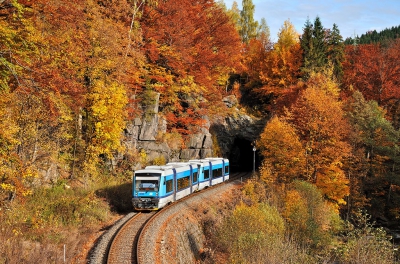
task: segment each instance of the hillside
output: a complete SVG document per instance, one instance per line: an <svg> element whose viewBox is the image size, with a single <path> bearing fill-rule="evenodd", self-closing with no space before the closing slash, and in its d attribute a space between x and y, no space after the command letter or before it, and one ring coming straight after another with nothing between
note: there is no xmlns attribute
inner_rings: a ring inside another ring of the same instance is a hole
<svg viewBox="0 0 400 264"><path fill-rule="evenodd" d="M375 30L367 32L359 36L352 38L348 38L343 42L347 45L350 45L355 43L360 44L382 43L386 42L390 40L396 39L400 37L400 26L394 26L390 28L388 28L378 32Z"/></svg>
<svg viewBox="0 0 400 264"><path fill-rule="evenodd" d="M223 156L230 159L234 170L255 170L255 180L242 190L248 197L232 210L232 216L221 220L227 230L237 230L237 249L245 247L259 257L256 245L265 245L272 234L264 231L274 227L282 237L273 237L281 242L283 237L289 237L307 251L305 258L316 252L332 253L341 234L370 228L374 222L387 231L400 229L400 164L399 153L400 131L400 39L396 37L399 27L359 37L372 42L347 46L336 23L329 29L324 27L321 18L307 19L300 37L289 19L283 22L276 42L271 42L267 25L260 27L253 17L254 7L252 0L245 0L242 12L237 8L227 9L220 1L192 0L161 1L153 0L70 0L0 0L0 217L1 227L0 262L18 262L17 257L27 261L31 255L34 262L55 262L64 243L76 249L83 244L82 237L108 225L114 218L130 210L132 171L149 165L209 156ZM231 226L236 220L247 219L250 213L253 225L262 228L248 236L242 234L240 226ZM378 254L392 260L394 255L379 254L388 240L384 231L373 229L372 236L384 244L373 244ZM242 252L230 247L224 237L219 237L222 251L241 263ZM340 258L346 264L347 256L341 254ZM358 220L365 222L358 230Z"/></svg>

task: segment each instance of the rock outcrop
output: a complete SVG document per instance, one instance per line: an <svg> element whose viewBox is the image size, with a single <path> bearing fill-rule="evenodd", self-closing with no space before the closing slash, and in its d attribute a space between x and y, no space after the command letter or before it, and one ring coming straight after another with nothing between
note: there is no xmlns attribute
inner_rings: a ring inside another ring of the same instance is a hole
<svg viewBox="0 0 400 264"><path fill-rule="evenodd" d="M166 162L187 160L192 159L199 159L213 156L213 135L216 137L221 151L224 157L229 157L231 149L233 149L234 139L237 137L243 138L251 142L257 138L264 126L264 122L242 113L236 108L238 104L236 97L232 95L223 99L223 101L228 108L233 108L234 114L227 117L211 121L207 116L203 117L205 121L205 125L199 129L199 132L190 136L185 144L186 148L177 150L170 147L169 142L157 142L157 135L160 133L166 134L167 123L158 110L158 101L159 95L157 95L153 105L145 107L143 117L134 119L127 127L125 131L125 138L124 143L127 148L131 150L144 150L149 163L162 156Z"/></svg>

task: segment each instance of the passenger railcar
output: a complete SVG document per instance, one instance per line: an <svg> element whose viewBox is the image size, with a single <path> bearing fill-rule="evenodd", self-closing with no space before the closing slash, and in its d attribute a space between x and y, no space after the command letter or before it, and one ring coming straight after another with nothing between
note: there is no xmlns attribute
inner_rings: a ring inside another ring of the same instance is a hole
<svg viewBox="0 0 400 264"><path fill-rule="evenodd" d="M158 210L166 205L207 187L221 183L229 179L229 160L222 158L205 158L207 159L190 160L187 162L172 162L162 166L148 166L144 169L135 171L133 179L132 190L132 202L134 210Z"/></svg>

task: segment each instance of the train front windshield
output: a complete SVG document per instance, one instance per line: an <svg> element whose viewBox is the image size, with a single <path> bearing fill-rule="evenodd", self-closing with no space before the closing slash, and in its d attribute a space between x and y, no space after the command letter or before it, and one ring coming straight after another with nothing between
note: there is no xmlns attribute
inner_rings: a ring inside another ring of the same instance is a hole
<svg viewBox="0 0 400 264"><path fill-rule="evenodd" d="M161 174L159 173L151 172L147 172L139 171L141 172L136 172L134 176L134 184L135 184L134 188L136 192L142 192L153 191L158 192L159 188L159 183Z"/></svg>
<svg viewBox="0 0 400 264"><path fill-rule="evenodd" d="M159 187L158 184L158 180L139 180L137 179L135 183L135 190L138 191L154 191L158 192Z"/></svg>

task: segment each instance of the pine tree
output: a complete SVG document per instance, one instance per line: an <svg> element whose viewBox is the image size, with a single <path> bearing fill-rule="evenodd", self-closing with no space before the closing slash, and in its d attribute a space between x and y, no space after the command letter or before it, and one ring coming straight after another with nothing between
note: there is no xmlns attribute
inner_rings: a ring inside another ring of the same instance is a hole
<svg viewBox="0 0 400 264"><path fill-rule="evenodd" d="M333 23L333 27L328 37L328 58L331 63L332 63L333 67L333 73L337 80L340 81L343 76L343 70L342 63L344 60L345 56L343 39L341 35L337 25Z"/></svg>
<svg viewBox="0 0 400 264"><path fill-rule="evenodd" d="M255 38L257 37L258 22L254 20L255 5L253 4L252 0L242 0L242 10L240 14L241 15L240 20L240 28L239 32L243 42L247 44L248 44L250 39Z"/></svg>
<svg viewBox="0 0 400 264"><path fill-rule="evenodd" d="M303 29L303 33L301 37L300 38L300 45L303 51L303 65L301 71L302 69L303 74L307 77L309 73L309 70L311 63L310 55L313 49L313 40L312 42L313 34L313 26L310 21L308 17L305 24L305 25Z"/></svg>
<svg viewBox="0 0 400 264"><path fill-rule="evenodd" d="M313 26L310 22L308 18L305 25L303 30L303 34L300 40L300 44L303 50L303 65L302 70L304 79L308 79L311 72L321 72L325 69L328 64L328 56L327 54L328 48L326 36L326 31L323 27L321 23L320 18L317 16L315 20Z"/></svg>
<svg viewBox="0 0 400 264"><path fill-rule="evenodd" d="M314 22L313 39L313 49L311 53L311 57L313 62L312 67L316 72L320 72L327 64L328 60L327 59L327 45L325 36L326 34L319 17L317 16Z"/></svg>

